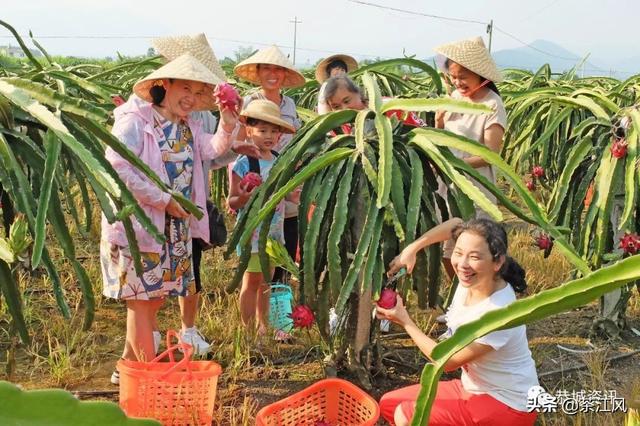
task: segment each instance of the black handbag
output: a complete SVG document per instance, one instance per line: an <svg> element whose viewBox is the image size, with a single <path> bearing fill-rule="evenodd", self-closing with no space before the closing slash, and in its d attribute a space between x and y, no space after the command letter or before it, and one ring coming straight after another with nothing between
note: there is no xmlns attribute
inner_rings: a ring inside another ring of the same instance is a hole
<svg viewBox="0 0 640 426"><path fill-rule="evenodd" d="M209 244L202 247L202 251L222 246L226 243L227 235L227 231L223 216L220 212L215 204L211 201L207 199L206 205L209 222Z"/></svg>

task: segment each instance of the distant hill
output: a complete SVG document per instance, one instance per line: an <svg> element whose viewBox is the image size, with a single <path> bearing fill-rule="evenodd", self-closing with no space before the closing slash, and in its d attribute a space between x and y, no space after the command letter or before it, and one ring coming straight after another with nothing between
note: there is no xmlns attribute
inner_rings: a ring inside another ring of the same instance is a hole
<svg viewBox="0 0 640 426"><path fill-rule="evenodd" d="M536 40L530 44L531 47L524 46L512 49L494 50L492 56L500 68L513 68L526 69L534 71L546 63L550 64L552 72L561 72L566 71L581 63L582 57L553 42L546 40ZM586 63L579 70L578 75L590 76L597 75L611 76L621 79L625 79L634 74L640 74L640 55L629 58L622 58L614 63L610 64L593 57L589 56ZM431 64L432 58L428 58L427 62Z"/></svg>

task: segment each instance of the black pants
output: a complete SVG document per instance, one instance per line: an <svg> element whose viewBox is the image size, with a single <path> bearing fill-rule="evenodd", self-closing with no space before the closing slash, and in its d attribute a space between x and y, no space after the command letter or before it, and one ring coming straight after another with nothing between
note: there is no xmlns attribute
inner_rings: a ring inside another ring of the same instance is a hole
<svg viewBox="0 0 640 426"><path fill-rule="evenodd" d="M200 273L200 268L202 256L204 241L198 238L194 238L192 241L192 255L193 263L192 265L196 289L196 293L200 293L202 289L202 285Z"/></svg>
<svg viewBox="0 0 640 426"><path fill-rule="evenodd" d="M298 216L287 218L284 219L284 234L285 246L289 255L295 261L298 243ZM275 270L273 281L276 282L286 282L288 279L288 272L278 266Z"/></svg>

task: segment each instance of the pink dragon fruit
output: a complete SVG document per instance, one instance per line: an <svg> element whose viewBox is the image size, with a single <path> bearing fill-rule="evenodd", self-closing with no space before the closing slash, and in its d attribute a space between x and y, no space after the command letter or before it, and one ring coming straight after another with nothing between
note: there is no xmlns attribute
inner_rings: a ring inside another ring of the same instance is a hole
<svg viewBox="0 0 640 426"><path fill-rule="evenodd" d="M539 166L534 166L532 169L532 175L536 178L540 178L545 176L545 171L543 167Z"/></svg>
<svg viewBox="0 0 640 426"><path fill-rule="evenodd" d="M624 253L628 255L635 255L640 249L640 236L635 233L625 233L623 237L620 238L620 243L619 248L623 249Z"/></svg>
<svg viewBox="0 0 640 426"><path fill-rule="evenodd" d="M553 245L553 241L552 241L551 237L546 234L541 234L536 237L535 242L536 246L541 250L546 250L550 249Z"/></svg>
<svg viewBox="0 0 640 426"><path fill-rule="evenodd" d="M219 83L216 87L213 93L216 103L220 105L223 110L228 108L235 109L240 101L240 97L234 86L227 83Z"/></svg>
<svg viewBox="0 0 640 426"><path fill-rule="evenodd" d="M262 179L260 175L254 172L248 172L242 179L240 183L241 185L246 187L246 191L251 191L255 188L262 184Z"/></svg>
<svg viewBox="0 0 640 426"><path fill-rule="evenodd" d="M391 309L395 307L397 302L397 293L393 289L389 288L384 288L381 292L380 297L376 303L380 307L384 309Z"/></svg>
<svg viewBox="0 0 640 426"><path fill-rule="evenodd" d="M610 149L611 150L612 156L618 159L625 157L627 153L627 149L628 145L626 141L623 139L616 139L613 143Z"/></svg>
<svg viewBox="0 0 640 426"><path fill-rule="evenodd" d="M314 314L310 307L306 305L298 305L293 308L292 312L289 316L293 321L294 328L311 328L315 320Z"/></svg>

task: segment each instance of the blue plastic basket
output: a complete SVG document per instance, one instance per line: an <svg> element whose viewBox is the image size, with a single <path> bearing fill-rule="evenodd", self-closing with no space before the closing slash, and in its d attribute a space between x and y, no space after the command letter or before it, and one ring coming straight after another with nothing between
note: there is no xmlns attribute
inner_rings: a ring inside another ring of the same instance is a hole
<svg viewBox="0 0 640 426"><path fill-rule="evenodd" d="M293 294L290 286L285 284L277 283L271 285L270 307L269 316L269 322L274 329L290 332L293 327L293 323L291 319Z"/></svg>

